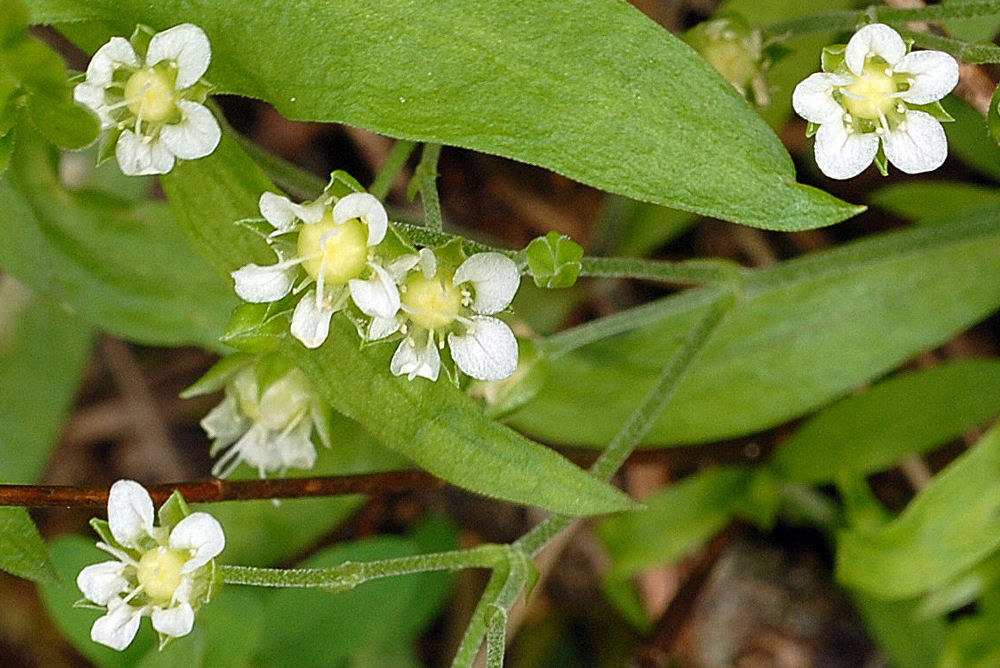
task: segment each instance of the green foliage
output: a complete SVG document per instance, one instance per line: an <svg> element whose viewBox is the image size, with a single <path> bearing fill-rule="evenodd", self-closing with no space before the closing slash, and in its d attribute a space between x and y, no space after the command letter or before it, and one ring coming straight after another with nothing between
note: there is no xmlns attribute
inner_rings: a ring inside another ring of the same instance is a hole
<svg viewBox="0 0 1000 668"><path fill-rule="evenodd" d="M34 22L105 21L127 34L142 21L161 29L187 20L203 27L213 44L213 64L208 76L222 91L268 100L287 118L343 122L401 138L459 146L537 164L599 188L638 199L772 229L804 229L836 223L860 211L814 188L795 184L792 161L776 137L724 79L680 41L625 3L602 0L541 3L530 0L501 3L467 3L457 0L421 7L402 0L380 3L378 10L348 2L317 4L300 0L283 4L281 13L269 13L235 0L152 5L138 0L33 0L29 4Z"/></svg>
<svg viewBox="0 0 1000 668"><path fill-rule="evenodd" d="M956 438L969 429L985 422L1000 413L1000 362L992 360L946 362L940 366L898 376L828 407L802 426L785 442L772 460L772 465L779 474L797 481L815 484L831 482L842 476L863 476L891 467L908 454L920 454Z"/></svg>
<svg viewBox="0 0 1000 668"><path fill-rule="evenodd" d="M40 535L26 509L22 507L0 507L0 569L20 577L54 585L59 584L59 578L50 559Z"/></svg>
<svg viewBox="0 0 1000 668"><path fill-rule="evenodd" d="M580 260L583 256L583 248L568 237L551 230L546 236L537 238L530 242L526 250L527 261L534 281L538 287L551 288L568 288L575 284L581 268Z"/></svg>
<svg viewBox="0 0 1000 668"><path fill-rule="evenodd" d="M837 576L840 581L873 596L891 600L909 598L936 589L993 552L1000 543L1000 481L995 474L1000 467L1000 431L993 430L971 450L954 461L943 471L908 506L901 516L883 528L875 530L850 529L838 535Z"/></svg>
<svg viewBox="0 0 1000 668"><path fill-rule="evenodd" d="M928 222L949 222L954 214L969 209L984 207L997 208L1000 204L1000 190L992 187L968 183L937 181L906 181L887 186L876 192L872 200L873 204L894 214L921 224Z"/></svg>
<svg viewBox="0 0 1000 668"><path fill-rule="evenodd" d="M0 278L0 474L3 482L30 484L37 481L42 473L74 397L81 376L89 360L94 333L59 305L35 294L9 276ZM45 401L37 400L44 395Z"/></svg>
<svg viewBox="0 0 1000 668"><path fill-rule="evenodd" d="M738 309L724 324L677 391L677 395L644 442L667 445L715 440L753 432L798 416L891 369L910 356L941 343L996 309L1000 302L1000 210L958 213L950 223L885 234L746 274ZM629 312L608 317L550 337L541 347L552 355L550 383L511 422L537 437L591 446L603 445L644 393L712 298L712 289L701 289L662 299ZM569 352L579 342L595 342Z"/></svg>
<svg viewBox="0 0 1000 668"><path fill-rule="evenodd" d="M197 344L217 350L228 312L237 301L230 288L199 259L176 228L165 205L150 200L138 205L104 192L89 190L72 191L59 182L54 152L23 123L17 130L19 140L9 169L0 181L0 228L5 238L0 247L0 266L37 291L71 306L83 319L100 328L142 343L164 345Z"/></svg>

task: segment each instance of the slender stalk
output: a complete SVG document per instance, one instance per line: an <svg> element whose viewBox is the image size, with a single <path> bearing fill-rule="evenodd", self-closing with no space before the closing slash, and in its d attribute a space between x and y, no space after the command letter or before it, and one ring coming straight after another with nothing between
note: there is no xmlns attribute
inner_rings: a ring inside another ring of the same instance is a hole
<svg viewBox="0 0 1000 668"><path fill-rule="evenodd" d="M501 566L494 570L471 618L452 663L453 668L472 666L478 653L484 636L487 632L491 616L492 608L506 585L511 570L505 566Z"/></svg>
<svg viewBox="0 0 1000 668"><path fill-rule="evenodd" d="M372 195L383 201L388 194L397 176L406 163L416 146L416 143L408 140L397 140L394 145L385 163L368 190Z"/></svg>
<svg viewBox="0 0 1000 668"><path fill-rule="evenodd" d="M996 15L1000 14L1000 0L982 0L974 2L950 3L907 9L873 5L862 11L840 10L821 12L774 24L768 27L769 31L777 35L799 35L820 32L852 30L864 19L897 25L913 22L930 22L951 19Z"/></svg>
<svg viewBox="0 0 1000 668"><path fill-rule="evenodd" d="M632 258L616 257L584 257L581 262L581 276L617 278L632 278L687 285L698 285L732 281L744 270L736 263L720 259L702 259L679 262L670 262Z"/></svg>
<svg viewBox="0 0 1000 668"><path fill-rule="evenodd" d="M944 51L956 56L965 62L971 64L996 63L1000 62L1000 47L993 44L987 44L969 43L964 41L927 32L911 30L901 26L895 29L905 38L913 39L917 45L926 48Z"/></svg>
<svg viewBox="0 0 1000 668"><path fill-rule="evenodd" d="M503 668L506 642L505 642L507 614L503 608L498 607L494 607L488 622L487 635L487 668Z"/></svg>
<svg viewBox="0 0 1000 668"><path fill-rule="evenodd" d="M494 544L484 544L471 549L419 555L369 562L345 562L335 567L311 569L285 569L224 565L218 566L220 575L227 584L249 585L271 587L319 588L339 590L350 589L357 585L370 580L436 570L455 570L469 568L496 568L509 560L510 546Z"/></svg>
<svg viewBox="0 0 1000 668"><path fill-rule="evenodd" d="M415 177L417 182L424 208L426 226L431 230L441 232L443 228L443 222L437 186L438 164L441 151L441 144L428 143L424 146Z"/></svg>

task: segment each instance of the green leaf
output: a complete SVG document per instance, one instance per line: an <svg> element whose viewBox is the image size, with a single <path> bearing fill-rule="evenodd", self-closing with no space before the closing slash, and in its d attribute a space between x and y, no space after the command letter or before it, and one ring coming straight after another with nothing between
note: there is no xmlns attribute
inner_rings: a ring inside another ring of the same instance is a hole
<svg viewBox="0 0 1000 668"><path fill-rule="evenodd" d="M963 162L995 181L1000 181L1000 147L989 135L986 124L981 114L964 102L950 95L943 102L946 111L955 118L957 122L947 125L950 151Z"/></svg>
<svg viewBox="0 0 1000 668"><path fill-rule="evenodd" d="M400 138L459 146L539 165L593 186L630 197L771 229L805 229L835 223L861 211L819 190L795 183L794 165L778 139L724 79L687 46L631 6L612 0L469 2L454 0L419 6L405 0L389 0L372 5L344 1L324 3L290 2L274 13L237 0L150 4L141 0L35 0L29 4L34 22L106 20L126 34L140 21L162 29L187 20L201 26L212 40L213 62L208 76L222 91L267 100L289 119L342 122Z"/></svg>
<svg viewBox="0 0 1000 668"><path fill-rule="evenodd" d="M854 591L852 599L879 646L897 668L932 668L938 665L937 660L947 637L948 625L942 618L922 619L917 618L917 601L910 600L896 601L882 601ZM962 668L971 668L964 663Z"/></svg>
<svg viewBox="0 0 1000 668"><path fill-rule="evenodd" d="M995 551L1000 542L1000 478L996 475L1000 467L1000 431L993 430L972 449L955 460L918 494L897 519L878 531L851 530L842 532L838 538L837 577L844 584L883 599L905 599L938 588Z"/></svg>
<svg viewBox="0 0 1000 668"><path fill-rule="evenodd" d="M355 589L334 594L317 590L281 590L270 595L266 603L267 623L261 647L256 656L256 664L263 667L294 666L298 667L419 665L413 649L416 636L429 624L443 603L449 588L450 577L447 573L427 572L364 583ZM381 536L362 542L330 547L301 564L311 568L335 566L347 561L365 561L414 555L426 551L454 548L455 538L453 530L432 543L417 537L408 538ZM399 664L400 656L407 657L409 663Z"/></svg>
<svg viewBox="0 0 1000 668"><path fill-rule="evenodd" d="M37 91L28 97L27 106L28 115L35 126L48 140L65 149L74 150L89 146L97 137L99 126L97 118L86 109L74 103L63 91L59 94Z"/></svg>
<svg viewBox="0 0 1000 668"><path fill-rule="evenodd" d="M825 409L797 430L782 446L772 460L772 465L779 474L801 482L822 483L834 481L841 475L863 476L891 467L908 454L925 452L956 438L969 429L985 422L1000 413L1000 362L992 360L971 360L947 363L936 367L904 374L878 384L861 394L847 398Z"/></svg>
<svg viewBox="0 0 1000 668"><path fill-rule="evenodd" d="M607 548L613 563L611 576L617 578L641 571L651 566L676 561L706 542L728 524L744 496L750 477L749 470L736 468L721 468L706 471L669 486L661 492L643 501L645 508L602 520L598 527L598 533Z"/></svg>
<svg viewBox="0 0 1000 668"><path fill-rule="evenodd" d="M531 241L526 250L527 261L534 281L537 286L547 288L566 288L574 285L580 272L583 248L569 237L552 230L545 237L539 237Z"/></svg>
<svg viewBox="0 0 1000 668"><path fill-rule="evenodd" d="M15 132L11 131L0 137L0 177L2 177L8 165L10 157L13 152L15 141Z"/></svg>
<svg viewBox="0 0 1000 668"><path fill-rule="evenodd" d="M649 254L678 237L697 223L699 218L696 214L611 195L605 198L589 247L595 255L642 257Z"/></svg>
<svg viewBox="0 0 1000 668"><path fill-rule="evenodd" d="M9 276L0 277L0 474L2 481L28 484L37 482L43 471L74 399L79 382L91 356L93 334L89 328L52 301L38 296Z"/></svg>
<svg viewBox="0 0 1000 668"><path fill-rule="evenodd" d="M231 287L197 257L177 229L166 206L158 201L135 205L105 193L68 190L59 183L52 150L23 123L18 129L18 143L9 170L0 181L0 228L5 238L0 247L0 266L34 289L67 305L89 323L127 338L153 345L197 344L218 350L218 337L225 327L227 315L237 301Z"/></svg>
<svg viewBox="0 0 1000 668"><path fill-rule="evenodd" d="M647 444L671 445L717 440L757 431L797 417L888 371L910 357L947 340L1000 307L1000 209L959 213L947 224L889 233L787 262L775 267L746 273L740 304L714 337L677 390L677 394L646 439ZM552 356L550 383L511 422L518 428L543 440L594 446L603 446L637 403L714 298L711 288L686 292L549 337L541 347ZM595 341L568 353L576 344Z"/></svg>
<svg viewBox="0 0 1000 668"><path fill-rule="evenodd" d="M319 350L308 351L288 336L278 350L305 371L322 395L336 410L360 423L385 446L410 458L434 474L475 492L573 514L590 514L626 509L632 504L624 494L583 472L559 455L486 418L481 408L447 382L432 383L392 376L388 367L393 348L385 343L361 350L355 327L341 315L332 321L329 338ZM205 159L181 163L162 181L183 228L220 269L229 272L253 260L267 265L275 261L274 255L253 232L233 222L254 215L260 193L273 187L232 140L225 138L216 153Z"/></svg>
<svg viewBox="0 0 1000 668"><path fill-rule="evenodd" d="M50 559L38 530L26 509L22 507L0 506L0 569L17 576L44 583L56 584L60 582L54 566Z"/></svg>
<svg viewBox="0 0 1000 668"><path fill-rule="evenodd" d="M927 222L948 222L955 213L968 209L1000 206L1000 189L986 186L967 183L935 181L908 181L894 184L878 190L871 199L873 204L898 216L914 221L919 224Z"/></svg>

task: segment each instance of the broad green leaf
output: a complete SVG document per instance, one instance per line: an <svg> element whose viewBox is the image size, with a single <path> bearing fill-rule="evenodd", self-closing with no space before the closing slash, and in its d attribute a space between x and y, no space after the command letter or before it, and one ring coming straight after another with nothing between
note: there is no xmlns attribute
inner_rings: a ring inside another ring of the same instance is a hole
<svg viewBox="0 0 1000 668"><path fill-rule="evenodd" d="M1000 645L996 631L1000 622L1000 584L994 579L992 585L978 600L974 612L958 619L950 628L938 668L992 668L1000 663Z"/></svg>
<svg viewBox="0 0 1000 668"><path fill-rule="evenodd" d="M613 256L645 256L678 237L692 227L699 219L697 214L611 195L604 200L590 245L593 254Z"/></svg>
<svg viewBox="0 0 1000 668"><path fill-rule="evenodd" d="M885 600L910 598L939 587L995 551L1000 542L1000 470L1000 431L994 430L935 477L932 483L915 497L899 517L878 531L847 530L838 535L837 576L842 583Z"/></svg>
<svg viewBox="0 0 1000 668"><path fill-rule="evenodd" d="M946 124L950 150L963 162L995 181L1000 180L1000 146L988 135L986 123L982 115L967 104L953 96L949 96L943 101L943 105L948 113L954 117L956 122Z"/></svg>
<svg viewBox="0 0 1000 668"><path fill-rule="evenodd" d="M36 295L10 276L0 276L0 478L3 482L28 484L37 482L44 469L76 393L79 381L89 361L93 339L92 331L54 302Z"/></svg>
<svg viewBox="0 0 1000 668"><path fill-rule="evenodd" d="M625 495L590 476L555 453L484 417L481 407L445 381L434 383L391 376L388 363L394 348L388 343L360 349L356 329L345 317L336 316L325 346L310 352L287 336L280 351L309 375L314 384L336 410L355 420L387 447L414 460L435 475L475 492L573 514L590 514L626 509L631 504ZM269 265L277 260L256 235L233 221L254 216L261 192L274 187L233 141L225 138L216 153L206 159L180 164L162 180L181 225L204 254L214 256L213 263L226 272L254 260Z"/></svg>
<svg viewBox="0 0 1000 668"><path fill-rule="evenodd" d="M957 214L949 223L889 233L790 261L769 269L746 272L740 305L715 335L646 439L647 444L670 445L717 440L757 431L797 417L890 370L909 357L946 341L1000 306L1000 209L981 210ZM605 444L644 394L714 297L711 289L686 292L552 336L541 348L558 355L576 340L595 341L551 361L551 382L511 422L521 430L547 441L596 446Z"/></svg>
<svg viewBox="0 0 1000 668"><path fill-rule="evenodd" d="M942 618L922 619L917 618L917 602L912 600L894 601L882 601L854 591L852 597L854 603L880 648L888 657L896 668L932 668L938 664L937 660L947 637L948 625Z"/></svg>
<svg viewBox="0 0 1000 668"><path fill-rule="evenodd" d="M996 16L980 16L975 18L963 19L956 19L943 22L943 26L954 37L970 42L991 42L1000 30L1000 19ZM957 5L966 3L975 0L943 0L943 4Z"/></svg>
<svg viewBox="0 0 1000 668"><path fill-rule="evenodd" d="M289 119L343 122L400 138L460 146L536 164L596 187L639 199L766 228L804 229L837 223L861 210L813 188L795 183L794 165L778 139L730 86L687 46L626 3L609 0L470 2L450 0L426 4L389 0L377 3L293 1L274 12L237 0L198 0L181 5L128 0L35 0L29 3L34 22L107 21L127 35L140 20L162 30L185 20L203 27L213 44L213 63L208 76L222 91L267 100Z"/></svg>
<svg viewBox="0 0 1000 668"><path fill-rule="evenodd" d="M17 576L44 583L59 584L59 578L46 550L45 545L33 521L24 507L0 506L0 569Z"/></svg>
<svg viewBox="0 0 1000 668"><path fill-rule="evenodd" d="M952 215L963 210L989 206L993 207L1000 206L1000 189L967 183L930 181L905 181L878 190L871 199L873 204L898 216L920 223L928 221L947 222Z"/></svg>
<svg viewBox="0 0 1000 668"><path fill-rule="evenodd" d="M619 578L642 570L650 566L676 561L701 545L725 527L732 518L743 499L750 476L749 470L736 468L721 468L703 472L668 487L663 491L643 501L646 508L605 519L598 526L598 533L606 546L613 562L611 575Z"/></svg>
<svg viewBox="0 0 1000 668"><path fill-rule="evenodd" d="M822 483L834 481L840 475L864 476L892 466L909 453L922 453L956 438L969 429L985 422L1000 413L1000 362L993 360L971 360L947 363L940 366L901 375L876 385L863 393L843 400L825 409L797 430L782 446L771 461L778 474L801 482Z"/></svg>
<svg viewBox="0 0 1000 668"><path fill-rule="evenodd" d="M350 591L333 593L317 590L281 590L268 596L266 606L266 625L263 642L256 656L256 665L264 667L293 666L305 668L311 666L396 666L400 656L407 657L409 664L418 665L413 647L416 637L432 619L442 604L449 588L450 575L439 572L429 572L367 582ZM335 566L347 561L365 561L398 557L454 548L454 534L450 532L445 541L431 544L413 537L380 536L364 542L331 547L309 559L301 566L313 568Z"/></svg>
<svg viewBox="0 0 1000 668"><path fill-rule="evenodd" d="M0 246L0 266L34 289L65 304L91 324L129 339L152 345L194 344L219 349L218 337L224 329L228 314L237 301L229 286L192 252L163 203L152 202L136 205L103 192L68 190L59 183L52 150L23 124L17 129L18 141L10 168L0 180L0 228L5 240Z"/></svg>

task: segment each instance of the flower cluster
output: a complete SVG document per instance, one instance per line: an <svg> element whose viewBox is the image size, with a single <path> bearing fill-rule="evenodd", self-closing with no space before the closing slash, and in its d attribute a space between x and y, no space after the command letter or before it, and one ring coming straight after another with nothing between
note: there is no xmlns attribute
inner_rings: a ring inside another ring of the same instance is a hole
<svg viewBox="0 0 1000 668"><path fill-rule="evenodd" d="M320 398L304 374L282 358L272 355L257 359L249 355L237 354L221 360L197 383L182 394L185 398L209 393L225 388L224 400L203 418L201 425L213 442L211 455L221 455L212 470L213 476L226 478L243 462L255 469L261 478L272 472L285 473L289 468L308 469L313 467L317 455L313 438L316 433L324 445L330 447L329 407Z"/></svg>
<svg viewBox="0 0 1000 668"><path fill-rule="evenodd" d="M202 512L190 513L181 497L176 492L159 511L160 525L155 527L152 500L144 488L134 481L120 480L112 486L108 502L108 521L93 520L92 524L103 540L96 545L116 559L84 567L76 582L88 601L107 611L92 624L91 639L117 650L124 650L137 634L142 616L149 616L163 646L169 639L184 636L192 630L196 610L209 600L215 577L214 559L225 547L225 539L221 526L211 515Z"/></svg>
<svg viewBox="0 0 1000 668"><path fill-rule="evenodd" d="M829 178L846 179L858 175L874 161L885 174L885 158L902 171L911 174L934 170L943 164L947 154L947 139L939 120L950 120L937 102L954 88L958 80L958 65L950 55L937 51L909 52L909 47L895 30L883 24L871 24L862 28L844 45L824 49L823 72L811 75L796 86L792 100L795 111L809 122L816 139L814 151L818 166Z"/></svg>
<svg viewBox="0 0 1000 668"><path fill-rule="evenodd" d="M333 314L343 310L355 321L363 339L369 342L396 336L402 339L390 364L393 374L437 380L442 365L440 352L447 348L458 370L479 380L501 380L512 375L519 359L517 341L507 324L493 316L509 306L519 286L520 274L513 260L496 251L465 256L458 244L449 244L435 249L414 247L399 230L393 228L381 203L369 193L355 192L337 198L327 190L318 200L297 204L275 193L264 192L259 203L262 215L272 229L267 235L279 261L270 265L249 264L232 273L238 296L251 303L280 303L292 299L290 332L306 347L317 348L327 339Z"/></svg>
<svg viewBox="0 0 1000 668"><path fill-rule="evenodd" d="M128 175L164 174L172 169L177 158L191 160L203 157L214 151L221 138L220 125L204 103L209 86L201 80L211 60L210 44L204 32L193 24L181 24L149 37L149 29L139 28L130 40L115 36L94 54L87 69L86 80L75 87L74 98L95 112L101 122L103 153L113 149L122 172Z"/></svg>

